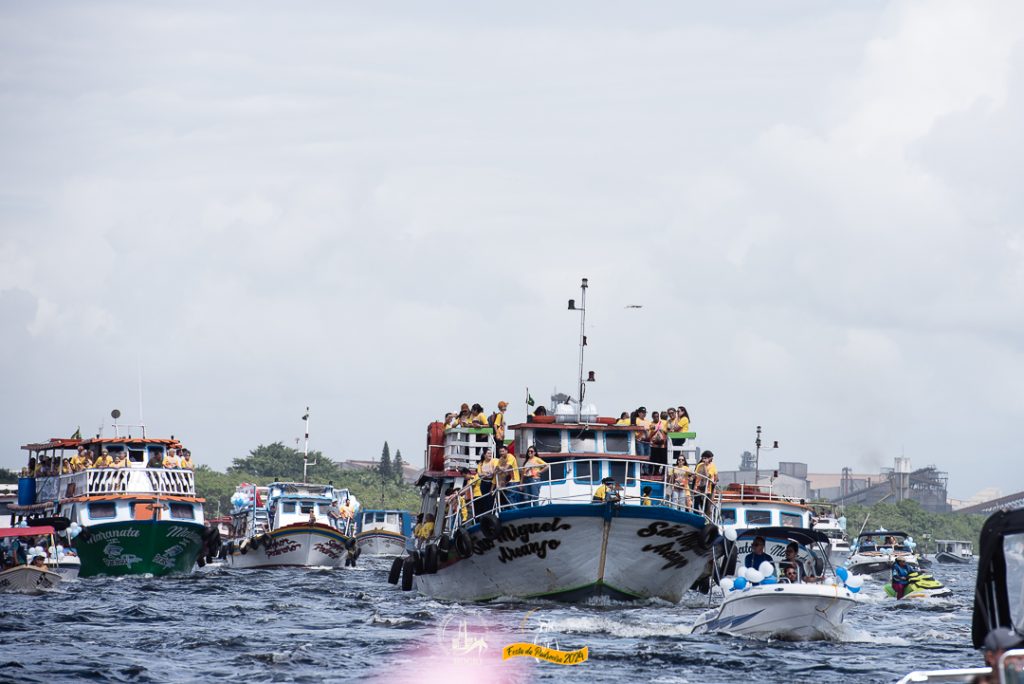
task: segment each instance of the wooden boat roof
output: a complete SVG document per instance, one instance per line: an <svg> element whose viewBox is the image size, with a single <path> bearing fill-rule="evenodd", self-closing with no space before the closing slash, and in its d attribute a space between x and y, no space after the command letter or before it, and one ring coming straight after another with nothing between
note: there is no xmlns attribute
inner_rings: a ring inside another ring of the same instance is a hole
<svg viewBox="0 0 1024 684"><path fill-rule="evenodd" d="M28 536L33 536L45 534L52 534L56 532L53 526L33 526L32 527L10 528L0 528L0 538Z"/></svg>
<svg viewBox="0 0 1024 684"><path fill-rule="evenodd" d="M66 438L51 438L48 442L27 444L22 446L23 450L37 451L50 450L67 450L76 449L80 446L111 444L137 444L141 445L154 444L177 447L182 444L178 439L130 437L101 437L99 438L78 439Z"/></svg>

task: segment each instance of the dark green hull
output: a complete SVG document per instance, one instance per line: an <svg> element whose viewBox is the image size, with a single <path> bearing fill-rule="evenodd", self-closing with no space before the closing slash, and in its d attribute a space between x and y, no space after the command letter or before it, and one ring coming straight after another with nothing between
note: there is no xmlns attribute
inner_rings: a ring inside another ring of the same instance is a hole
<svg viewBox="0 0 1024 684"><path fill-rule="evenodd" d="M158 520L154 521L128 521L91 525L74 540L81 562L79 577L135 575L151 574L155 576L191 572L200 551L204 526L200 524Z"/></svg>

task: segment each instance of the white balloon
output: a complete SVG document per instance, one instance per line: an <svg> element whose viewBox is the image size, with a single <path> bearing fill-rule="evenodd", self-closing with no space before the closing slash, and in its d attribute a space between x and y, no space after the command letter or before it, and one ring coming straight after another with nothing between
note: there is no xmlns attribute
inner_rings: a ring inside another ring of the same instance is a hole
<svg viewBox="0 0 1024 684"><path fill-rule="evenodd" d="M731 542L735 542L738 536L736 530L734 526L727 526L724 531L724 535L727 540Z"/></svg>
<svg viewBox="0 0 1024 684"><path fill-rule="evenodd" d="M750 582L755 583L759 583L764 580L764 575L755 569L749 568L746 573L746 577Z"/></svg>
<svg viewBox="0 0 1024 684"><path fill-rule="evenodd" d="M734 581L731 577L725 577L719 582L720 586L724 592L728 592L732 590Z"/></svg>
<svg viewBox="0 0 1024 684"><path fill-rule="evenodd" d="M847 579L846 584L848 587L855 588L860 588L863 584L863 577L858 575L852 575Z"/></svg>
<svg viewBox="0 0 1024 684"><path fill-rule="evenodd" d="M758 568L758 570L763 577L768 577L774 575L774 567L772 563L768 561L763 561Z"/></svg>

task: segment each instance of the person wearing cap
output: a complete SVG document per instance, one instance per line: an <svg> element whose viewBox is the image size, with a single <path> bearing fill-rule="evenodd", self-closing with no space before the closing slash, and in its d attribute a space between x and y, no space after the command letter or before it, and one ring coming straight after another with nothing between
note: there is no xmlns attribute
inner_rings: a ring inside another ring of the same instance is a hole
<svg viewBox="0 0 1024 684"><path fill-rule="evenodd" d="M1000 626L990 631L984 640L982 648L986 665L991 668L991 673L980 675L973 680L976 684L998 684L1000 680L1000 674L998 670L1000 658L1008 651L1024 647L1024 637L1011 627Z"/></svg>
<svg viewBox="0 0 1024 684"><path fill-rule="evenodd" d="M93 463L93 467L98 468L112 468L114 462L107 449L103 449L100 457Z"/></svg>
<svg viewBox="0 0 1024 684"><path fill-rule="evenodd" d="M911 571L906 561L906 558L902 556L897 556L896 561L893 563L891 573L891 585L895 593L897 599L901 599L903 596L909 583L909 575Z"/></svg>
<svg viewBox="0 0 1024 684"><path fill-rule="evenodd" d="M497 405L498 411L491 415L490 424L493 429L496 442L500 444L504 440L506 429L505 414L508 404L504 401L499 401Z"/></svg>
<svg viewBox="0 0 1024 684"><path fill-rule="evenodd" d="M595 489L592 500L592 503L616 502L620 500L619 492L620 488L613 477L607 477L602 480L602 484Z"/></svg>

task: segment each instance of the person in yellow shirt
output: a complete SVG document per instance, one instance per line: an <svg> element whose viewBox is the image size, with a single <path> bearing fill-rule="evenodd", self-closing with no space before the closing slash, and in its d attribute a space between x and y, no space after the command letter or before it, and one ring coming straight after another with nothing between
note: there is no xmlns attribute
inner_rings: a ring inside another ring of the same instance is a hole
<svg viewBox="0 0 1024 684"><path fill-rule="evenodd" d="M483 408L480 404L476 403L470 408L471 422L472 427L479 428L489 427L488 420Z"/></svg>
<svg viewBox="0 0 1024 684"><path fill-rule="evenodd" d="M539 502L539 497L541 478L542 474L549 469L549 465L542 459L538 455L534 446L530 446L527 450L526 455L526 460L523 466L524 484L524 495L526 502L530 505L537 505Z"/></svg>
<svg viewBox="0 0 1024 684"><path fill-rule="evenodd" d="M128 466L128 459L126 451L122 451L118 454L117 458L113 459L112 467L117 468L124 468Z"/></svg>
<svg viewBox="0 0 1024 684"><path fill-rule="evenodd" d="M108 451L105 448L102 452L100 457L93 463L93 467L98 468L109 468L113 467L114 462Z"/></svg>
<svg viewBox="0 0 1024 684"><path fill-rule="evenodd" d="M504 440L506 428L505 415L508 403L504 401L499 401L497 405L498 410L493 416L492 425L496 442L500 444Z"/></svg>
<svg viewBox="0 0 1024 684"><path fill-rule="evenodd" d="M708 515L712 506L713 496L718 480L718 473L717 468L713 462L714 454L710 451L704 451L701 455L701 461L695 468L697 496L694 497L695 501L696 512Z"/></svg>
<svg viewBox="0 0 1024 684"><path fill-rule="evenodd" d="M177 450L173 449L168 449L166 455L163 460L163 467L167 469L174 469L178 468L180 462L177 454Z"/></svg>
<svg viewBox="0 0 1024 684"><path fill-rule="evenodd" d="M628 412L622 412L618 421L614 422L616 426L626 426L630 425L630 418Z"/></svg>
<svg viewBox="0 0 1024 684"><path fill-rule="evenodd" d="M618 502L621 497L620 493L621 489L612 477L607 477L602 480L602 484L595 489L592 500L593 503Z"/></svg>
<svg viewBox="0 0 1024 684"><path fill-rule="evenodd" d="M498 465L496 471L498 477L499 485L503 490L503 494L507 502L515 507L521 500L520 473L516 456L508 451L507 447L501 446L499 450Z"/></svg>
<svg viewBox="0 0 1024 684"><path fill-rule="evenodd" d="M72 472L78 472L85 469L90 460L88 453L84 447L79 447L77 453L69 459L69 465Z"/></svg>
<svg viewBox="0 0 1024 684"><path fill-rule="evenodd" d="M635 430L637 445L637 455L642 456L651 456L651 446L649 436L650 421L646 419L647 413L646 408L642 406L636 410L635 414L631 416L631 424L635 426Z"/></svg>
<svg viewBox="0 0 1024 684"><path fill-rule="evenodd" d="M424 541L428 540L432 536L435 523L435 516L432 514L428 514L424 522L420 524L418 529L415 534L416 537Z"/></svg>
<svg viewBox="0 0 1024 684"><path fill-rule="evenodd" d="M480 494L475 504L475 514L480 515L490 512L493 506L493 498L494 480L497 467L497 463L489 449L485 449L481 459L477 466L477 475L479 479L478 487Z"/></svg>
<svg viewBox="0 0 1024 684"><path fill-rule="evenodd" d="M182 455L179 461L179 467L183 469L193 469L193 464L190 451L186 449L182 450Z"/></svg>
<svg viewBox="0 0 1024 684"><path fill-rule="evenodd" d="M642 488L641 506L652 506L651 496L652 492L652 487L646 486Z"/></svg>

